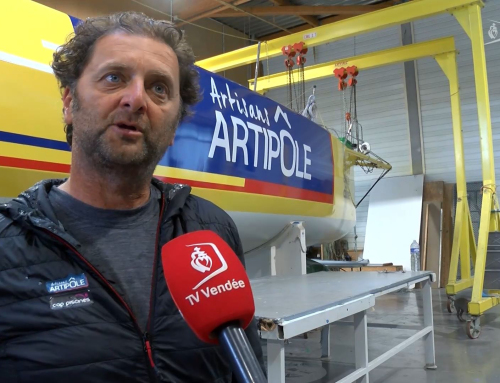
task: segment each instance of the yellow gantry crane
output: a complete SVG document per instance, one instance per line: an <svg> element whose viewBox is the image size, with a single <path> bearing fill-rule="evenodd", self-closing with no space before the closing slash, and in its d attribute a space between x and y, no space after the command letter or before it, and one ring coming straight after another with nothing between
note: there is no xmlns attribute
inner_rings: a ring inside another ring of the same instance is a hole
<svg viewBox="0 0 500 383"><path fill-rule="evenodd" d="M448 308L452 310L455 294L472 286L472 296L468 306L470 318L467 322L466 331L469 337L476 338L480 335L480 317L484 312L500 303L500 290L483 291L484 279L489 233L500 229L500 219L496 189L489 95L481 11L484 5L481 0L415 0L410 2L333 23L265 42L266 46L264 59L281 55L281 47L293 42L302 40L304 34L308 34L307 46L311 47L440 14L448 13L454 16L471 40L478 112L483 185L481 216L477 247L475 241L467 198L458 77L455 46L452 37L405 46L304 68L304 81L330 76L335 67L354 65L360 70L431 56L435 58L449 80L456 166L457 198L452 252L449 279L446 291L449 297ZM197 65L205 69L217 72L255 62L258 47L255 45L199 61ZM274 87L286 85L287 78L285 72L257 78L256 90L261 92ZM460 265L461 279L457 281L457 272ZM252 89L254 80L249 80Z"/></svg>

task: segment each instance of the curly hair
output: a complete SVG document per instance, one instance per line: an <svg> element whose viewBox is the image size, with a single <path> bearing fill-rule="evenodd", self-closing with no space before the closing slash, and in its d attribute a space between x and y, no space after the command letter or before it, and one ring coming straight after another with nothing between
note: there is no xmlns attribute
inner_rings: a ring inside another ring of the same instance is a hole
<svg viewBox="0 0 500 383"><path fill-rule="evenodd" d="M177 57L180 75L180 94L181 98L180 121L190 114L189 107L197 103L200 99L198 73L194 66L195 57L191 48L185 39L183 31L177 28L174 24L167 21L156 20L148 17L144 13L132 12L123 12L101 17L89 18L77 25L74 33L69 36L67 42L55 51L51 66L61 89L69 87L71 94L75 95L77 82L91 57L96 43L100 38L115 32L124 32L129 34L150 37L165 43L172 48ZM67 142L71 146L72 142L73 126L68 123L65 128Z"/></svg>

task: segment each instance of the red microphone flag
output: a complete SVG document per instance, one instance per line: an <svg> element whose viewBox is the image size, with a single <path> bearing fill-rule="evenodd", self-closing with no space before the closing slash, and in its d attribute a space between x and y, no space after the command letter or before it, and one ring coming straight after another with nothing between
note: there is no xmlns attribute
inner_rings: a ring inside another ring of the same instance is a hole
<svg viewBox="0 0 500 383"><path fill-rule="evenodd" d="M174 239L163 246L161 255L165 278L168 288L175 303L188 325L199 338L208 343L219 344L218 339L211 334L221 326L230 322L238 322L243 329L249 325L253 318L255 309L252 291L247 274L241 262L231 248L222 238L212 231L198 231L183 235Z"/></svg>

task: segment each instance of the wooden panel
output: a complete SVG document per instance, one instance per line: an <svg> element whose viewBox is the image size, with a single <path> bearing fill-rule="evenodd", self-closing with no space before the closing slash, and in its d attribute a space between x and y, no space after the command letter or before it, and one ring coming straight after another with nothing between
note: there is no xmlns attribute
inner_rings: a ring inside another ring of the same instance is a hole
<svg viewBox="0 0 500 383"><path fill-rule="evenodd" d="M351 250L349 250L348 253L350 255L352 260L355 261L359 258L363 256L363 249L357 251Z"/></svg>
<svg viewBox="0 0 500 383"><path fill-rule="evenodd" d="M427 232L426 255L426 268L425 270L434 272L437 278L436 282L432 283L432 288L439 288L440 272L439 268L441 252L441 202L431 202L427 204L429 213L428 218Z"/></svg>
<svg viewBox="0 0 500 383"><path fill-rule="evenodd" d="M453 200L454 198L455 184L445 184L444 189L443 214L442 242L441 265L441 274L440 287L445 287L448 282L449 273L453 240L453 233L454 229L452 216Z"/></svg>
<svg viewBox="0 0 500 383"><path fill-rule="evenodd" d="M426 202L443 202L444 190L444 182L442 181L437 181L433 182L428 182L424 184L423 197L423 201Z"/></svg>
<svg viewBox="0 0 500 383"><path fill-rule="evenodd" d="M428 232L429 212L429 203L424 203L422 211L423 211L423 214L421 232L420 249L421 263L420 261L421 270L426 270L427 264L427 252Z"/></svg>
<svg viewBox="0 0 500 383"><path fill-rule="evenodd" d="M449 271L453 238L453 230L452 209L455 184L445 184L441 181L429 182L424 185L424 201L422 221L421 240L420 244L422 269L434 271L438 278L438 283L434 283L432 287L445 287L447 283ZM442 231L439 232L440 219L442 219ZM429 214L426 218L426 206L428 206ZM442 207L442 218L439 211Z"/></svg>

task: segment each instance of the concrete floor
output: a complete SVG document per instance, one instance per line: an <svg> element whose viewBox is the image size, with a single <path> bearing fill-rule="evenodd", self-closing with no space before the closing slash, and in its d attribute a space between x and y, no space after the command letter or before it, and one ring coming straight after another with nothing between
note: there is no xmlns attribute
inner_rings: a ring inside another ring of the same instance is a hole
<svg viewBox="0 0 500 383"><path fill-rule="evenodd" d="M443 289L433 291L433 299L437 371L428 371L424 369L424 348L421 340L403 351L370 373L370 383L418 383L422 382L435 383L500 383L500 357L497 352L500 341L500 307L489 311L481 318L482 331L479 339L471 340L466 336L464 323L459 322L455 315L449 314L446 310L447 297ZM286 383L326 383L335 382L354 370L353 330L351 323L338 323L331 326L331 359L319 359L320 355L319 332L309 333L307 339L293 338L286 346ZM370 361L418 331L423 325L422 302L420 291L392 293L377 299L375 307L368 314L368 324L383 324L383 326L368 327Z"/></svg>

